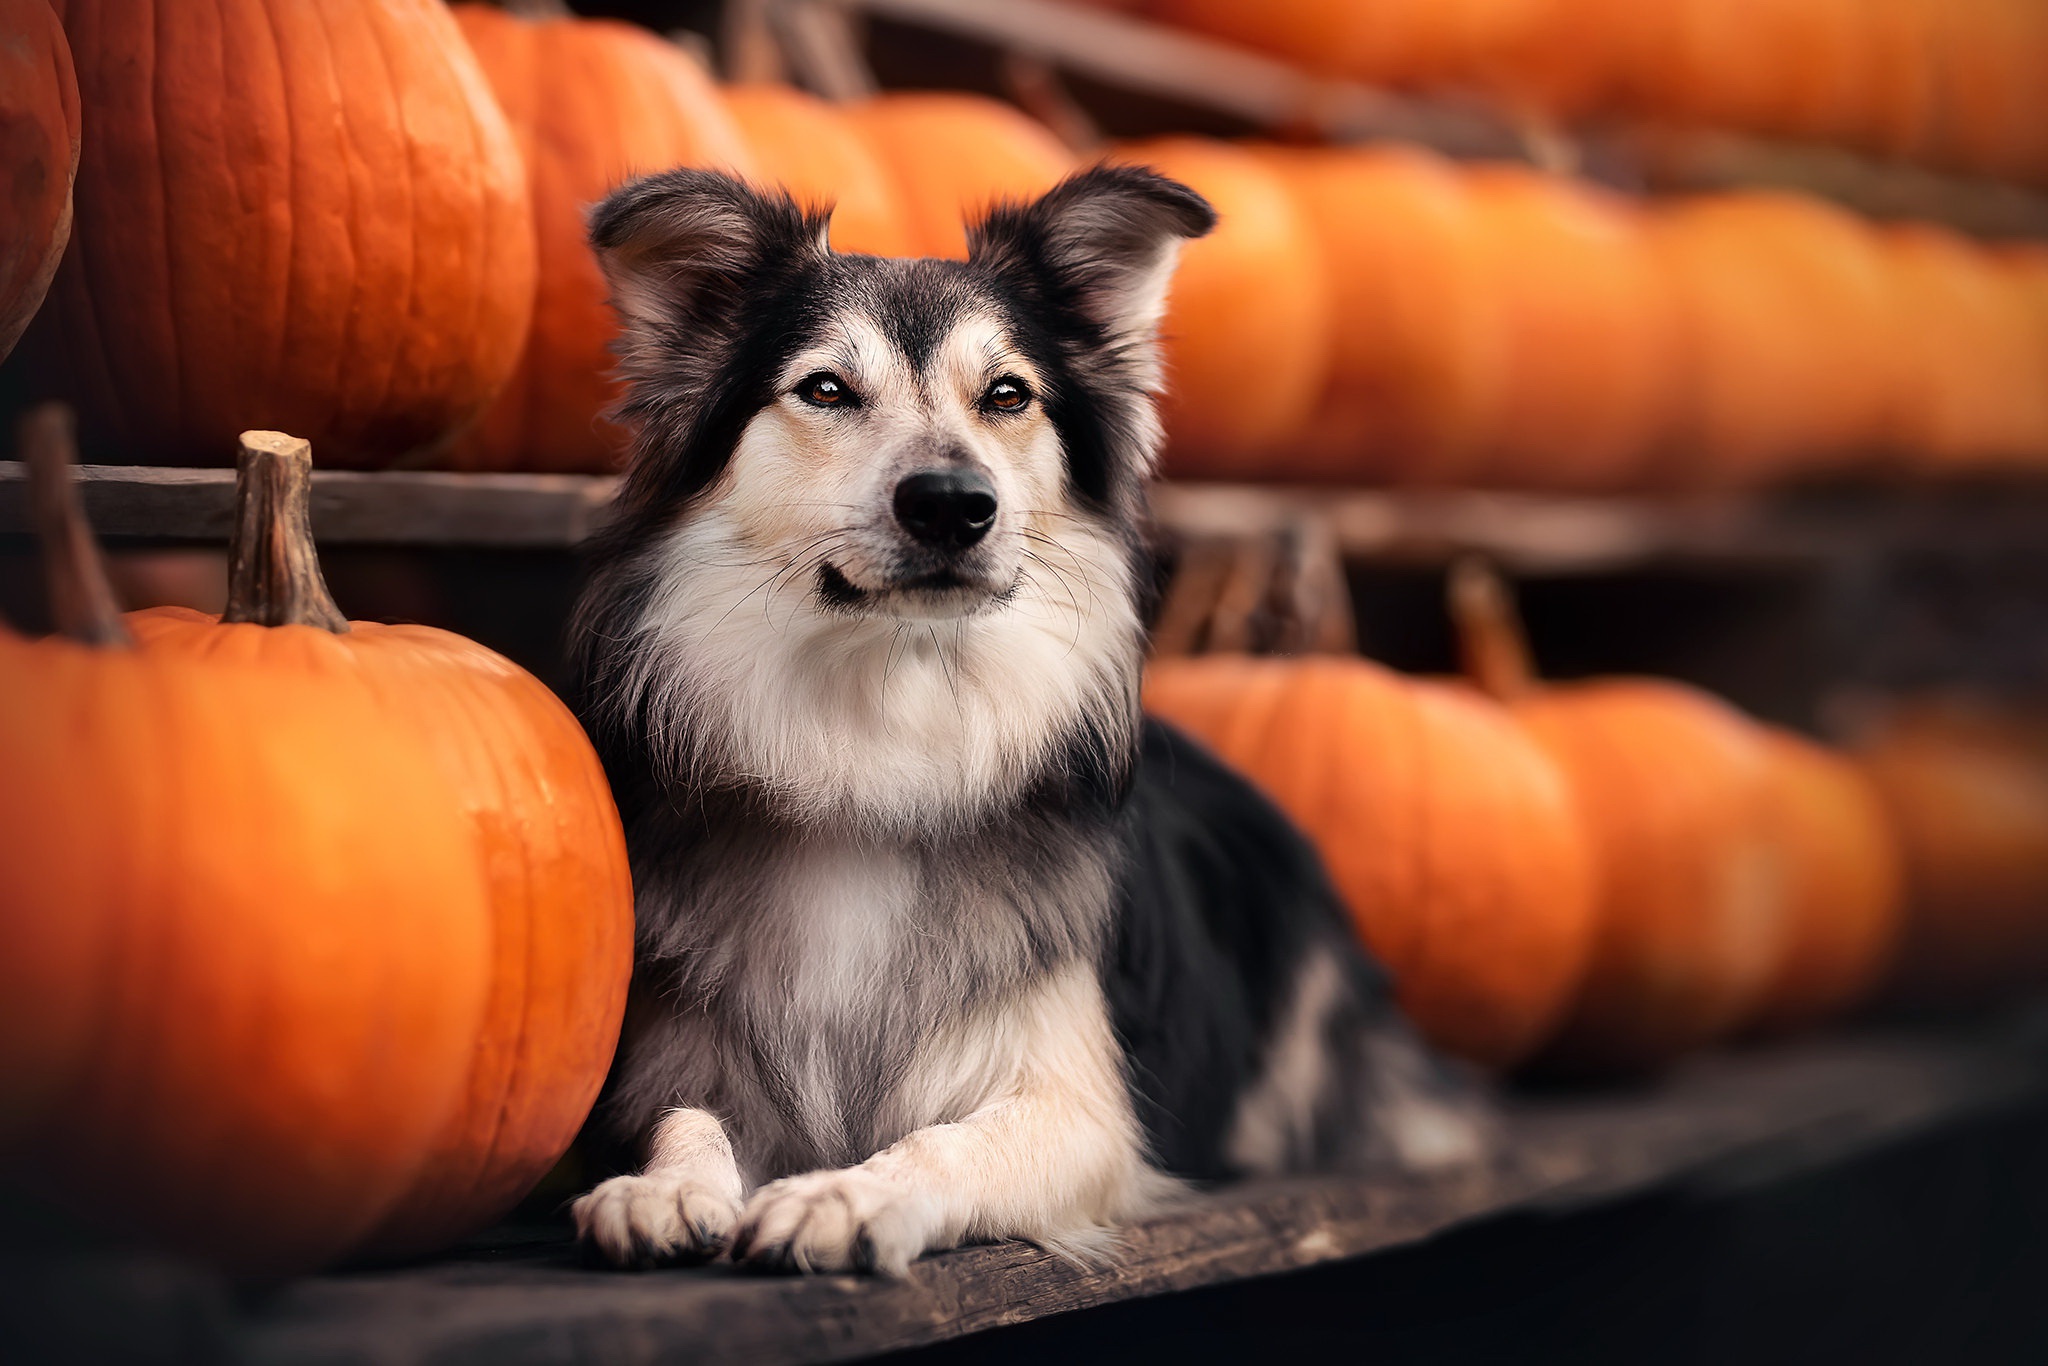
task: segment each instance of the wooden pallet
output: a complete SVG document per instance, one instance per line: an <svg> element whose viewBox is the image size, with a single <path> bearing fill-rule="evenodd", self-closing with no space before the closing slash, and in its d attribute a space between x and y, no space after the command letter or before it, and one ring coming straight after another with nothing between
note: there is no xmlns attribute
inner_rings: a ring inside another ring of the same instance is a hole
<svg viewBox="0 0 2048 1366"><path fill-rule="evenodd" d="M1701 1058L1652 1089L1551 1094L1511 1104L1507 1158L1486 1174L1433 1184L1321 1180L1246 1185L1197 1198L1187 1209L1130 1229L1116 1265L1083 1270L1028 1246L1007 1243L923 1259L903 1281L759 1276L710 1267L624 1275L577 1266L563 1234L549 1229L482 1239L457 1255L417 1267L307 1278L258 1301L234 1326L250 1362L350 1366L406 1362L508 1366L588 1360L618 1363L713 1362L735 1366L847 1360L1106 1304L1358 1257L1517 1208L1596 1202L1680 1180L1738 1173L1750 1180L1830 1160L2042 1093L2040 1062L2003 1044L1911 1034L1870 1034Z"/></svg>

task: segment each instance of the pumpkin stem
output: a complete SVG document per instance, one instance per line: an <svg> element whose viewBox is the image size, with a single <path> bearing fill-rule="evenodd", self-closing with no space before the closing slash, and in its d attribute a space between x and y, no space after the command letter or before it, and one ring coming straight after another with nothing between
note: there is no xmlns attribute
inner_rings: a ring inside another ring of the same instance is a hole
<svg viewBox="0 0 2048 1366"><path fill-rule="evenodd" d="M1452 564L1448 587L1449 610L1454 623L1464 672L1473 683L1497 701L1510 702L1536 691L1538 683L1526 635L1510 591L1496 570L1480 556L1465 556Z"/></svg>
<svg viewBox="0 0 2048 1366"><path fill-rule="evenodd" d="M333 601L320 568L310 526L311 453L309 441L277 432L252 431L241 434L236 484L235 524L230 545L229 599L222 621L272 626L307 624L338 634L349 632L350 624Z"/></svg>
<svg viewBox="0 0 2048 1366"><path fill-rule="evenodd" d="M541 20L571 17L573 12L565 0L503 0L503 8L514 17L529 20Z"/></svg>
<svg viewBox="0 0 2048 1366"><path fill-rule="evenodd" d="M131 642L99 548L84 513L73 473L77 453L74 414L62 403L45 403L26 412L18 425L18 446L28 473L34 520L41 546L52 615L59 633L86 644L105 647L128 646Z"/></svg>

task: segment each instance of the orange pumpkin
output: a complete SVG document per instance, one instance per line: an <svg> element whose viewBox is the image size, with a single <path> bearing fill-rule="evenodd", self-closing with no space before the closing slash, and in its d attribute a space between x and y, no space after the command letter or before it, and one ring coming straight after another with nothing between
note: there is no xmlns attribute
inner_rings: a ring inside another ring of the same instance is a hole
<svg viewBox="0 0 2048 1366"><path fill-rule="evenodd" d="M1316 405L1293 444L1289 473L1338 481L1448 482L1469 469L1492 428L1504 362L1495 306L1480 265L1482 225L1461 172L1432 153L1406 148L1293 151L1275 148L1263 152L1285 176L1318 243L1333 319L1371 320L1370 325L1333 325L1327 376Z"/></svg>
<svg viewBox="0 0 2048 1366"><path fill-rule="evenodd" d="M836 251L889 256L914 256L919 245L895 191L894 180L873 150L835 106L785 85L730 86L724 93L727 106L751 147L762 182L784 186L798 202L814 208L832 206L830 243Z"/></svg>
<svg viewBox="0 0 2048 1366"><path fill-rule="evenodd" d="M73 210L72 189L80 152L80 114L78 92L68 42L46 0L0 0L0 183L4 183L5 222L0 224L0 360L4 360L41 304L69 240Z"/></svg>
<svg viewBox="0 0 2048 1366"><path fill-rule="evenodd" d="M1501 165L1471 172L1466 182L1478 220L1482 287L1495 303L1503 379L1478 476L1489 483L1582 490L1623 488L1635 481L1670 424L1678 373L1673 309L1652 243L1637 213L1589 185Z"/></svg>
<svg viewBox="0 0 2048 1366"><path fill-rule="evenodd" d="M374 466L437 443L476 416L513 370L532 311L533 245L525 176L504 120L453 21L439 0L244 0L60 0L56 7L71 41L86 131L76 183L73 239L36 329L45 385L77 406L96 445L119 460L213 464L251 422L311 433L335 465Z"/></svg>
<svg viewBox="0 0 2048 1366"><path fill-rule="evenodd" d="M1539 0L1379 0L1369 5L1346 0L1264 0L1254 5L1235 0L1152 0L1150 7L1158 16L1194 29L1272 53L1324 74L1371 82L1414 86L1457 80L1470 74L1487 55L1511 44L1543 10Z"/></svg>
<svg viewBox="0 0 2048 1366"><path fill-rule="evenodd" d="M441 771L352 684L288 671L128 647L63 473L62 439L46 428L30 443L60 624L80 638L28 642L0 629L0 1015L0 1151L9 1173L33 1173L39 1190L150 1239L268 1276L310 1269L345 1253L403 1197L460 1096L474 1049L490 957L485 891L472 834Z"/></svg>
<svg viewBox="0 0 2048 1366"><path fill-rule="evenodd" d="M1902 305L1910 365L1900 398L1901 436L1919 472L1940 475L1975 474L2021 467L2048 457L2048 378L2040 369L2038 321L2025 290L2018 289L1992 253L1945 229L1918 225L1891 229L1884 245Z"/></svg>
<svg viewBox="0 0 2048 1366"><path fill-rule="evenodd" d="M1687 455L1679 480L1717 486L1750 486L1838 468L1895 441L1900 386L1905 379L1902 328L1910 319L1876 234L1853 217L1808 198L1789 194L1747 193L1716 196L1681 204L1663 215L1656 234L1678 303L1685 382L1679 402L1679 440Z"/></svg>
<svg viewBox="0 0 2048 1366"><path fill-rule="evenodd" d="M602 274L585 236L585 211L620 183L636 175L692 164L752 175L754 161L709 76L685 51L648 31L616 21L519 17L491 5L461 4L453 12L503 108L520 146L532 184L531 231L539 248L532 328L505 391L449 455L453 468L603 472L620 464L625 433L601 418L618 394L609 374L617 361L608 348L618 329Z"/></svg>
<svg viewBox="0 0 2048 1366"><path fill-rule="evenodd" d="M1544 1051L1546 1063L1567 1070L1639 1071L1723 1038L1747 1021L1762 1002L1784 950L1783 904L1767 822L1767 753L1758 727L1718 700L1682 685L1651 679L1618 678L1539 688L1501 584L1484 568L1463 563L1453 576L1452 601L1469 674L1485 693L1509 705L1515 719L1567 777L1591 842L1599 897L1591 963L1561 1030Z"/></svg>
<svg viewBox="0 0 2048 1366"><path fill-rule="evenodd" d="M494 937L491 991L467 1088L408 1194L368 1239L365 1253L390 1256L431 1251L500 1217L560 1158L583 1121L608 1068L620 1025L631 955L632 893L623 834L602 768L577 721L539 680L465 637L427 627L346 622L325 593L307 529L307 443L271 434L245 434L228 610L220 619L177 606L132 613L128 624L145 652L245 665L354 687L445 776L484 856Z"/></svg>
<svg viewBox="0 0 2048 1366"><path fill-rule="evenodd" d="M1045 128L1009 106L980 97L945 93L888 94L844 109L843 114L888 169L907 219L916 255L964 259L967 253L966 222L978 219L995 202L1029 200L1043 193L1073 169L1074 156Z"/></svg>
<svg viewBox="0 0 2048 1366"><path fill-rule="evenodd" d="M1593 892L1588 850L1562 777L1497 708L1464 690L1407 679L1364 661L1329 656L1282 660L1209 656L1153 662L1144 688L1147 708L1193 732L1260 785L1314 839L1365 943L1390 973L1403 1008L1438 1046L1491 1067L1519 1062L1554 1029L1583 972L1592 924Z"/></svg>
<svg viewBox="0 0 2048 1366"><path fill-rule="evenodd" d="M1896 985L1907 997L1952 1001L2048 980L2048 721L1968 699L1930 698L1904 702L1869 726L1856 745L1859 760L1879 793L1901 840L1909 892L1905 936L1897 957Z"/></svg>
<svg viewBox="0 0 2048 1366"><path fill-rule="evenodd" d="M1318 236L1281 171L1257 153L1234 145L1192 138L1171 138L1120 147L1115 160L1147 166L1191 186L1210 200L1221 218L1215 232L1184 247L1170 291L1163 327L1168 385L1161 407L1168 438L1166 469L1180 475L1253 478L1287 474L1284 452L1299 440L1324 393L1335 323Z"/></svg>
<svg viewBox="0 0 2048 1366"><path fill-rule="evenodd" d="M2048 172L2048 11L2038 0L1945 0L1936 12L1931 54L1941 98L1940 142L1942 163L1967 172L2015 180L2041 180Z"/></svg>
<svg viewBox="0 0 2048 1366"><path fill-rule="evenodd" d="M1902 922L1904 876L1896 837L1873 784L1851 760L1793 733L1768 728L1767 826L1784 889L1786 925L1781 951L1751 1028L1772 1034L1812 1025L1840 1015L1868 997L1891 966Z"/></svg>

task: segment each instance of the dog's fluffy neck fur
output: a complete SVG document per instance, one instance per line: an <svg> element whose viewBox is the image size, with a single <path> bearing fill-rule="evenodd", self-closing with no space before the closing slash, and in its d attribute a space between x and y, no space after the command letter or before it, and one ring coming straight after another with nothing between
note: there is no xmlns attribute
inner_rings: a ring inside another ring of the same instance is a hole
<svg viewBox="0 0 2048 1366"><path fill-rule="evenodd" d="M642 570L649 579L613 704L636 723L673 792L733 791L758 797L753 814L854 838L933 839L971 829L1024 798L1079 745L1122 774L1135 744L1142 645L1128 548L1102 530L1079 521L1041 534L1034 567L998 605L951 620L922 621L836 611L818 601L815 565L801 559L770 574L714 507L680 521Z"/></svg>

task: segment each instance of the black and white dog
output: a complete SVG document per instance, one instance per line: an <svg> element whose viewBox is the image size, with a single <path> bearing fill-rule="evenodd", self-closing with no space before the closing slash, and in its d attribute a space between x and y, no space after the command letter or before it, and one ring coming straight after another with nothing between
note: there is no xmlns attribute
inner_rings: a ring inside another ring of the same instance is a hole
<svg viewBox="0 0 2048 1366"><path fill-rule="evenodd" d="M1158 441L1156 333L1179 246L1213 227L1210 205L1184 186L1139 169L1095 168L980 224L967 262L889 260L831 252L824 219L717 174L681 170L629 184L597 209L591 233L624 322L625 420L637 445L578 620L579 690L626 819L639 903L635 997L600 1119L642 1154L642 1170L603 1182L573 1207L584 1244L620 1265L731 1254L756 1265L900 1272L924 1251L1013 1236L1082 1256L1194 1179L1372 1162L1410 1169L1466 1160L1480 1144L1477 1111L1413 1041L1354 942L1311 849L1258 794L1191 743L1139 716L1146 490Z"/></svg>

